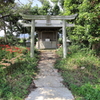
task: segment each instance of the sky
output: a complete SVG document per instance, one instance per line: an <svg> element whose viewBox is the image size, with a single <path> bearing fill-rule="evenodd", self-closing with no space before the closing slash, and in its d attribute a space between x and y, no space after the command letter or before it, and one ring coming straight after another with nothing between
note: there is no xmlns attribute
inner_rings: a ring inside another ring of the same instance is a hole
<svg viewBox="0 0 100 100"><path fill-rule="evenodd" d="M33 0L33 5L31 6L35 6L38 5L38 7L41 7L41 3L37 0ZM15 2L19 2L19 1L23 4L27 4L28 2L28 0L15 0ZM4 31L2 31L4 30L0 31L0 37L3 37L4 35Z"/></svg>
<svg viewBox="0 0 100 100"><path fill-rule="evenodd" d="M40 7L41 6L41 2L40 2L37 0L33 0L33 6L39 5L37 6ZM19 2L19 1L23 4L27 4L28 2L28 0L15 0L15 2Z"/></svg>

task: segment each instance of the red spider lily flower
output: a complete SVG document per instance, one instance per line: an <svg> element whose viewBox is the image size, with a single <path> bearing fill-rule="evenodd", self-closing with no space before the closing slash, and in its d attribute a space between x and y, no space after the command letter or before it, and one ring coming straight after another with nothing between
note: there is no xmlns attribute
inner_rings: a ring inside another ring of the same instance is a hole
<svg viewBox="0 0 100 100"><path fill-rule="evenodd" d="M5 48L2 48L2 50L5 50Z"/></svg>
<svg viewBox="0 0 100 100"><path fill-rule="evenodd" d="M9 47L9 45L6 45L4 46Z"/></svg>
<svg viewBox="0 0 100 100"><path fill-rule="evenodd" d="M11 51L14 52L18 52L15 50Z"/></svg>
<svg viewBox="0 0 100 100"><path fill-rule="evenodd" d="M15 49L19 50L21 48L15 47Z"/></svg>
<svg viewBox="0 0 100 100"><path fill-rule="evenodd" d="M30 48L27 47L27 50L30 51Z"/></svg>
<svg viewBox="0 0 100 100"><path fill-rule="evenodd" d="M8 45L6 45L6 48L12 48Z"/></svg>
<svg viewBox="0 0 100 100"><path fill-rule="evenodd" d="M7 52L8 50L11 54L12 50L13 49L6 49Z"/></svg>

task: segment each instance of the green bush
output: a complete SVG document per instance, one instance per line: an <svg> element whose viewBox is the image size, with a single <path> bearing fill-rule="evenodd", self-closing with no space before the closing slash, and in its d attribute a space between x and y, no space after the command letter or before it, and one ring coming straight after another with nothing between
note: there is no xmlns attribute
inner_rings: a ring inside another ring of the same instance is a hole
<svg viewBox="0 0 100 100"><path fill-rule="evenodd" d="M81 48L78 46L75 47L75 44L74 46L70 46L69 51L67 51L71 53L67 54L67 58L65 59L61 59L61 58L57 60L57 62L55 64L55 68L57 68L61 74L64 80L63 82L65 86L69 87L69 88L72 92L75 97L75 100L99 100L100 98L100 84L99 86L100 80L100 58L96 56L96 52L92 50L90 50L87 48ZM60 52L62 52L62 51L58 51L60 55Z"/></svg>
<svg viewBox="0 0 100 100"><path fill-rule="evenodd" d="M35 57L33 58L31 58L29 53L26 54L21 56L22 57L16 58L16 61L9 66L0 65L0 100L23 100L25 98L29 91L28 92L28 88L32 82L33 78L34 77L36 76L38 69L37 67L38 57L37 53L35 53Z"/></svg>
<svg viewBox="0 0 100 100"><path fill-rule="evenodd" d="M1 47L0 49L0 62L2 60L7 53L8 52L4 50L3 51Z"/></svg>
<svg viewBox="0 0 100 100"><path fill-rule="evenodd" d="M81 96L86 100L99 100L100 98L100 85L96 85L95 87L95 85L91 85L91 83L87 83L85 84L80 87L79 87L75 85L71 85L71 87L74 93L75 93L80 96Z"/></svg>

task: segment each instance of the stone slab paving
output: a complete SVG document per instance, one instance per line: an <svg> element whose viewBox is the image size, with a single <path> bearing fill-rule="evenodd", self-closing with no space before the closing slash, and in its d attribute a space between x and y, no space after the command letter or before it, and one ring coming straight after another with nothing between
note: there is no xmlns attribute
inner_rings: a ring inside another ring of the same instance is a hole
<svg viewBox="0 0 100 100"><path fill-rule="evenodd" d="M73 100L73 97L70 91L66 88L56 88L48 87L44 87L42 88L38 88L34 91L32 91L29 95L26 100Z"/></svg>
<svg viewBox="0 0 100 100"><path fill-rule="evenodd" d="M71 92L71 91L68 90L62 83L63 80L61 76L58 72L57 69L54 69L54 63L56 60L55 52L46 50L47 51L42 51L41 56L41 58L39 62L38 67L40 69L40 73L37 75L36 80L34 80L35 85L37 88L29 94L27 98L24 99L26 100L74 100L74 98Z"/></svg>

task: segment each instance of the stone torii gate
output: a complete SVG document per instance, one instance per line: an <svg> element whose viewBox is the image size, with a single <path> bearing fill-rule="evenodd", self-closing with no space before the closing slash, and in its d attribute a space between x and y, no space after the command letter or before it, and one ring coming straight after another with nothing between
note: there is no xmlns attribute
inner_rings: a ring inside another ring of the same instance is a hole
<svg viewBox="0 0 100 100"><path fill-rule="evenodd" d="M30 55L32 57L34 57L34 37L35 27L36 25L35 20L46 20L46 22L45 26L50 27L52 26L51 20L62 20L62 23L60 24L61 25L56 27L61 27L63 32L63 58L66 58L67 54L66 38L66 27L73 27L74 25L75 24L70 24L66 23L66 20L70 20L75 19L75 17L78 15L76 14L68 16L57 16L43 15L31 15L19 14L21 15L23 19L30 20L31 20L31 24L21 23L24 27L31 27L31 42L30 40L31 44Z"/></svg>

